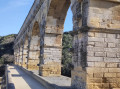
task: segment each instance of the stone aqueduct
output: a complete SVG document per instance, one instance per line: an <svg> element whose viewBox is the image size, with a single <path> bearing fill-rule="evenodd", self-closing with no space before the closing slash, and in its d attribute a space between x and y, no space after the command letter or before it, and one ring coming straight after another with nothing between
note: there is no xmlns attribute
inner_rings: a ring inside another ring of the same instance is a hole
<svg viewBox="0 0 120 89"><path fill-rule="evenodd" d="M18 35L15 40L14 50L14 54L15 64L19 65L30 70L39 70L39 74L42 76L60 76L61 74L61 66L62 38L65 18L67 13L67 11L71 4L71 9L73 13L73 32L74 36L73 45L73 60L72 60L74 67L72 71L72 87L75 89L120 89L120 0L64 0L35 0L35 1L31 9L18 34Z"/></svg>

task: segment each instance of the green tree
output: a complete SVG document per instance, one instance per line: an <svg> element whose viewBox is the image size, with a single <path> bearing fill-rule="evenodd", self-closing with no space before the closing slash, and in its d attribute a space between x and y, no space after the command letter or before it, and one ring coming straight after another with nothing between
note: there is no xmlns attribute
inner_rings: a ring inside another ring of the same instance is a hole
<svg viewBox="0 0 120 89"><path fill-rule="evenodd" d="M63 48L62 53L62 66L63 64L62 71L62 75L66 76L71 77L71 67L70 69L72 62L72 55L69 51L70 48L72 48L72 42L73 38L69 32L65 32L63 35L63 39L62 44Z"/></svg>

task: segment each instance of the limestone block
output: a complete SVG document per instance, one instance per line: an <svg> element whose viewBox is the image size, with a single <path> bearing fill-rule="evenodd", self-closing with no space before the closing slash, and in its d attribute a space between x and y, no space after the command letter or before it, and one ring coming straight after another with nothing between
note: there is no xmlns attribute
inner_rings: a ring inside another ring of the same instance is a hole
<svg viewBox="0 0 120 89"><path fill-rule="evenodd" d="M117 73L117 77L119 77L120 79L120 73Z"/></svg>
<svg viewBox="0 0 120 89"><path fill-rule="evenodd" d="M119 2L119 0L90 0L89 7L88 21L86 22L88 22L88 26L92 27L101 28L117 29L120 29L120 27L119 23L112 23L113 19L115 21L119 21L120 23L120 17L119 13L120 5L119 3L113 3L115 2Z"/></svg>
<svg viewBox="0 0 120 89"><path fill-rule="evenodd" d="M120 2L119 0L105 0L108 1L119 2Z"/></svg>
<svg viewBox="0 0 120 89"><path fill-rule="evenodd" d="M116 38L116 34L107 34L107 38Z"/></svg>
<svg viewBox="0 0 120 89"><path fill-rule="evenodd" d="M108 47L112 48L116 46L116 44L114 43L108 43Z"/></svg>
<svg viewBox="0 0 120 89"><path fill-rule="evenodd" d="M110 70L107 68L97 68L93 67L95 68L89 67L86 68L87 73L99 73L108 72Z"/></svg>
<svg viewBox="0 0 120 89"><path fill-rule="evenodd" d="M103 77L103 73L95 73L92 75L96 78L102 78Z"/></svg>
<svg viewBox="0 0 120 89"><path fill-rule="evenodd" d="M104 52L104 49L106 48L102 47L89 47L88 45L87 49L88 51L99 52Z"/></svg>
<svg viewBox="0 0 120 89"><path fill-rule="evenodd" d="M95 42L95 46L98 47L107 47L107 43L105 42Z"/></svg>
<svg viewBox="0 0 120 89"><path fill-rule="evenodd" d="M107 57L114 58L116 57L116 53L111 52L107 52Z"/></svg>
<svg viewBox="0 0 120 89"><path fill-rule="evenodd" d="M116 38L120 39L120 34L118 34L117 33Z"/></svg>
<svg viewBox="0 0 120 89"><path fill-rule="evenodd" d="M90 83L101 83L102 82L102 78L87 78L87 82Z"/></svg>
<svg viewBox="0 0 120 89"><path fill-rule="evenodd" d="M87 62L88 67L94 67L95 66L94 62Z"/></svg>
<svg viewBox="0 0 120 89"><path fill-rule="evenodd" d="M103 52L95 52L95 57L106 57L106 54Z"/></svg>
<svg viewBox="0 0 120 89"><path fill-rule="evenodd" d="M104 38L91 37L90 38L89 36L88 41L97 42L104 42Z"/></svg>
<svg viewBox="0 0 120 89"><path fill-rule="evenodd" d="M103 83L102 85L103 89L109 89L110 85L109 87L109 83Z"/></svg>
<svg viewBox="0 0 120 89"><path fill-rule="evenodd" d="M49 16L47 17L47 21L46 25L49 26L56 26L57 22L57 19L53 18L55 17Z"/></svg>
<svg viewBox="0 0 120 89"><path fill-rule="evenodd" d="M119 63L107 63L107 67L112 68L117 68L118 64Z"/></svg>
<svg viewBox="0 0 120 89"><path fill-rule="evenodd" d="M119 73L120 72L120 68L109 68L109 72L113 72L116 73L114 72Z"/></svg>
<svg viewBox="0 0 120 89"><path fill-rule="evenodd" d="M119 49L117 48L104 48L104 51L107 52L112 52L110 53L114 52L118 53L117 52L119 53Z"/></svg>
<svg viewBox="0 0 120 89"><path fill-rule="evenodd" d="M93 32L88 32L88 36L91 37L95 37L95 33Z"/></svg>
<svg viewBox="0 0 120 89"><path fill-rule="evenodd" d="M88 42L88 44L87 42L88 46L94 46L95 44L95 42Z"/></svg>
<svg viewBox="0 0 120 89"><path fill-rule="evenodd" d="M89 62L96 62L94 61L99 62L103 62L104 58L103 60L103 57L89 57L88 55L87 60Z"/></svg>
<svg viewBox="0 0 120 89"><path fill-rule="evenodd" d="M104 67L105 68L106 67L106 63L102 62L95 62L95 67Z"/></svg>
<svg viewBox="0 0 120 89"><path fill-rule="evenodd" d="M92 56L93 57L94 56L94 52L92 52L88 51L87 54L87 56Z"/></svg>
<svg viewBox="0 0 120 89"><path fill-rule="evenodd" d="M106 73L105 72L104 77L112 77L112 78L116 77L116 73Z"/></svg>

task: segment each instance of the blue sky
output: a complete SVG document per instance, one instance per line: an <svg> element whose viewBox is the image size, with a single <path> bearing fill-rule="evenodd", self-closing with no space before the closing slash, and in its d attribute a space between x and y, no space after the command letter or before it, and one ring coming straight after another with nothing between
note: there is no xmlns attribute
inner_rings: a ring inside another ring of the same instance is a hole
<svg viewBox="0 0 120 89"><path fill-rule="evenodd" d="M10 34L17 34L19 31L29 11L34 1L35 0L0 0L0 36L4 36ZM72 14L71 9L69 9L67 15L66 20L64 26L64 31L68 31L72 30Z"/></svg>

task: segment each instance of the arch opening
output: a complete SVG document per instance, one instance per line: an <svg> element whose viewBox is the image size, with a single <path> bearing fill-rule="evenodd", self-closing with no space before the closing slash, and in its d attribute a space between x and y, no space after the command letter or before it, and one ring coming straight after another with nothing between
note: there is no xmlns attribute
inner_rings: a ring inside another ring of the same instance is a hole
<svg viewBox="0 0 120 89"><path fill-rule="evenodd" d="M62 51L62 40L63 36L64 24L69 7L70 9L70 4L71 4L70 0L52 0L50 4L50 5L48 13L46 20L45 30L45 34L43 40L44 38L44 46L43 46L44 48L42 52L39 54L45 54L40 56L43 60L43 65L40 66L40 75L45 76L61 76L61 67ZM42 48L42 45L41 46Z"/></svg>
<svg viewBox="0 0 120 89"><path fill-rule="evenodd" d="M38 22L35 22L33 27L32 32L30 44L29 55L29 60L28 58L29 63L28 61L29 65L28 63L28 69L31 70L39 70L39 66L38 65L40 61L40 57L39 59L40 55L40 33L39 26Z"/></svg>

